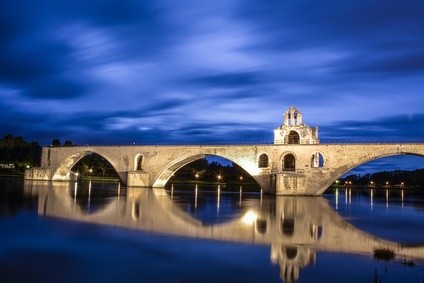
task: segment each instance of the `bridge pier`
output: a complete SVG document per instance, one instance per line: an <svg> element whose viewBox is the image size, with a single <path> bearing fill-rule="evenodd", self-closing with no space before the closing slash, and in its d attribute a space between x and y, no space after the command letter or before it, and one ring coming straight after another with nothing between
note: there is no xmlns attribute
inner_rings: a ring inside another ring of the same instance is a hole
<svg viewBox="0 0 424 283"><path fill-rule="evenodd" d="M279 173L275 174L275 188L276 195L309 195L306 191L305 182L305 174L298 172L292 171L294 172L287 172Z"/></svg>
<svg viewBox="0 0 424 283"><path fill-rule="evenodd" d="M45 169L37 167L36 167L29 169L25 170L24 179L27 180L39 180L50 181L51 179L51 169Z"/></svg>
<svg viewBox="0 0 424 283"><path fill-rule="evenodd" d="M142 171L130 171L132 172L127 172L126 185L130 187L149 187L149 180L150 182L149 174L146 173Z"/></svg>

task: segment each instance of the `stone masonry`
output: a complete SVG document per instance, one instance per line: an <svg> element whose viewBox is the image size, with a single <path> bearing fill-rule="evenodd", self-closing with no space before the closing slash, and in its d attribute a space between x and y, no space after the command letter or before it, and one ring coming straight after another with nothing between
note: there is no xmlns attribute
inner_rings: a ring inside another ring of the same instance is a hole
<svg viewBox="0 0 424 283"><path fill-rule="evenodd" d="M195 160L211 155L223 157L239 165L255 179L265 193L273 193L279 195L321 195L325 190L329 186L341 176L356 167L369 161L388 156L407 154L424 156L424 144L420 143L396 144L389 143L361 144L319 144L317 129L312 129L302 123L302 114L292 106L285 113L285 123L276 130L276 143L268 145L226 145L204 146L198 145L182 146L178 145L172 146L87 146L65 147L43 147L41 168L33 168L25 172L25 180L73 181L77 177L72 174L71 169L77 162L88 154L95 153L108 160L118 173L124 185L132 187L164 187L172 174L185 165ZM302 130L290 133L301 126ZM297 113L296 120L293 113Z"/></svg>

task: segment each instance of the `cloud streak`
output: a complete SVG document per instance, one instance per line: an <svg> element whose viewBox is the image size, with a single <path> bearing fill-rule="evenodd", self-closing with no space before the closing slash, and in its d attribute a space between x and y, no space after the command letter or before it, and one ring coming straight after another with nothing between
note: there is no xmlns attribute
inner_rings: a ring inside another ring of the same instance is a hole
<svg viewBox="0 0 424 283"><path fill-rule="evenodd" d="M46 0L41 3L19 0L0 3L0 108L0 135L11 133L48 144L55 138L82 143L135 142L272 141L272 130L282 123L282 112L292 104L303 112L306 123L320 127L321 138L405 138L418 139L423 137L424 69L424 19L421 15L424 4L416 1L339 1L332 3L305 1L215 1L208 3L186 1L177 4L166 1L81 1L61 2Z"/></svg>

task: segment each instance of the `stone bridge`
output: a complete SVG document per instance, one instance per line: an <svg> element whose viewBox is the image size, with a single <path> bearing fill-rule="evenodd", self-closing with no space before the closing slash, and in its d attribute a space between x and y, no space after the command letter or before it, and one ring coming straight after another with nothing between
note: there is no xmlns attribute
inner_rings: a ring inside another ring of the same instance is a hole
<svg viewBox="0 0 424 283"><path fill-rule="evenodd" d="M239 165L251 175L258 183L264 192L275 193L279 195L320 195L338 178L352 169L369 161L389 156L406 154L424 156L424 144L393 144L295 144L204 146L90 146L68 147L47 147L43 148L41 168L34 168L26 172L25 178L38 180L67 181L73 180L71 169L78 161L89 154L95 153L106 159L115 169L119 175L124 185L139 187L163 187L174 172L192 161L211 155L223 157Z"/></svg>
<svg viewBox="0 0 424 283"><path fill-rule="evenodd" d="M226 223L206 225L185 212L178 207L163 189L128 188L121 194L118 187L116 197L93 212L87 211L86 205L79 205L78 199L82 197L90 202L90 183L88 191L77 183L56 182L25 181L24 189L26 194L38 195L38 211L40 215L63 218L82 222L95 223L139 230L198 238L247 243L270 246L270 259L280 266L280 275L284 282L290 282L299 278L301 268L314 263L318 251L339 252L372 256L375 248L390 248L401 258L405 256L421 263L424 259L424 245L408 246L378 238L362 231L345 221L338 213L333 210L324 198L288 197L262 198L249 203L249 207L242 208L240 215Z"/></svg>
<svg viewBox="0 0 424 283"><path fill-rule="evenodd" d="M34 168L26 171L24 179L59 181L70 181L75 179L71 171L72 167L81 159L90 154L95 153L103 157L114 167L124 185L132 187L164 187L172 174L185 165L200 158L211 155L225 158L239 165L256 180L264 192L280 195L320 195L338 178L352 169L366 162L388 156L407 154L424 156L424 143L403 143L347 144L319 144L318 129L310 127L302 123L302 115L296 108L290 107L284 114L284 123L278 128L274 130L274 144L242 145L221 145L207 146L197 145L185 146L181 145L169 146L88 146L66 147L44 147L42 153L41 168Z"/></svg>

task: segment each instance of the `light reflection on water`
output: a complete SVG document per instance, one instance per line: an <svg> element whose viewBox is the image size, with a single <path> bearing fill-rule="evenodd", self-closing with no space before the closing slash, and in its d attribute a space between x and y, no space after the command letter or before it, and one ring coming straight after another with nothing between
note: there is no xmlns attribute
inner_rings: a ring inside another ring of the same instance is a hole
<svg viewBox="0 0 424 283"><path fill-rule="evenodd" d="M236 188L227 193L227 188L192 184L162 189L121 188L118 184L98 183L58 183L28 182L22 184L1 180L0 192L2 209L0 229L7 232L0 236L0 274L11 276L24 276L13 269L11 263L42 268L34 262L46 262L56 267L57 271L38 275L32 279L56 278L64 268L75 270L68 282L100 280L111 282L124 278L130 279L141 278L148 282L202 282L231 281L255 282L262 280L277 282L349 282L372 281L376 269L383 282L399 282L399 278L418 282L424 273L422 262L424 258L422 209L422 196L415 197L409 192L400 193L380 191L364 191L340 190L323 198L304 197L273 197ZM413 269L402 266L400 259L389 264L372 260L372 252L374 247L388 247L420 264ZM103 271L105 275L96 275L88 272L86 265ZM390 241L415 244L415 247L406 247ZM389 266L390 274L384 273L383 265Z"/></svg>
<svg viewBox="0 0 424 283"><path fill-rule="evenodd" d="M323 196L330 201L330 204L339 214L356 227L360 229L368 232L376 236L406 244L419 244L424 242L424 228L422 224L424 216L424 192L404 189L339 189Z"/></svg>
<svg viewBox="0 0 424 283"><path fill-rule="evenodd" d="M243 186L237 185L230 188L219 185L203 184L172 184L166 188L166 192L177 206L194 217L201 220L205 224L214 224L227 222L234 218L240 217L250 209L256 209L258 205L261 206L263 197L268 198L268 202L276 197L264 196L257 190L256 192L251 190L244 191Z"/></svg>

